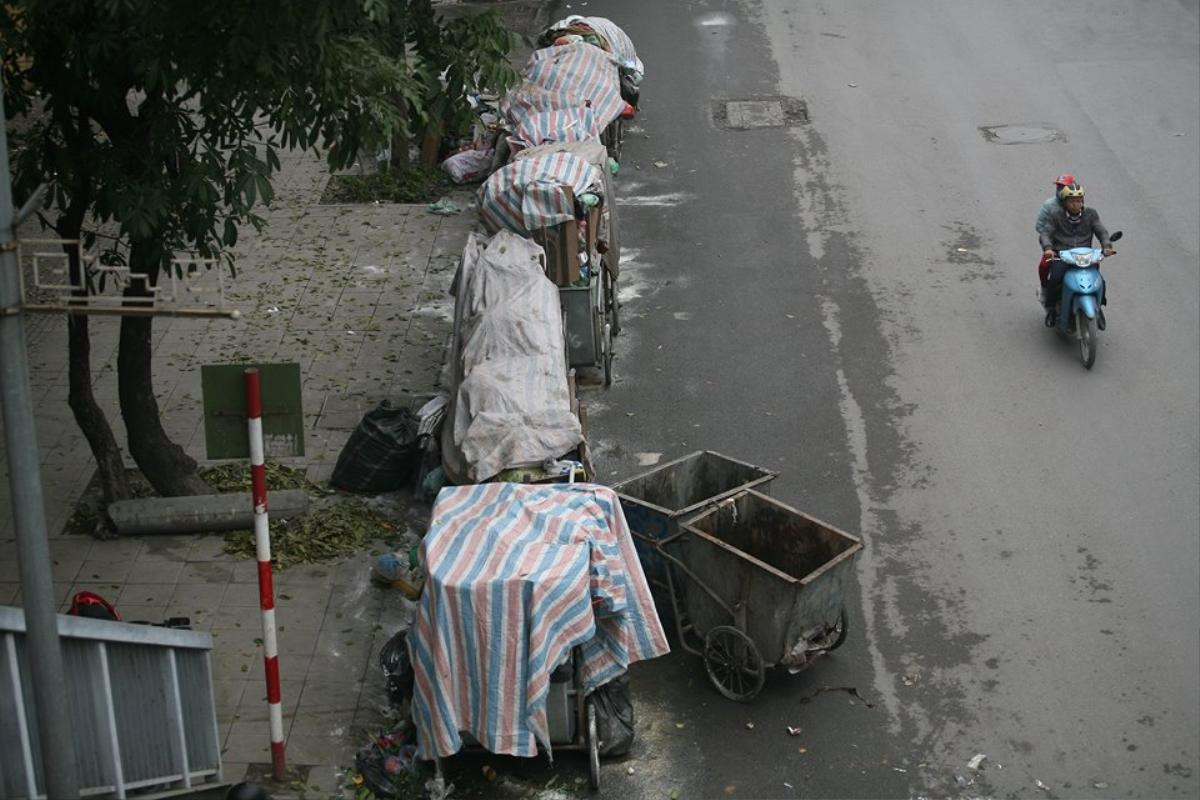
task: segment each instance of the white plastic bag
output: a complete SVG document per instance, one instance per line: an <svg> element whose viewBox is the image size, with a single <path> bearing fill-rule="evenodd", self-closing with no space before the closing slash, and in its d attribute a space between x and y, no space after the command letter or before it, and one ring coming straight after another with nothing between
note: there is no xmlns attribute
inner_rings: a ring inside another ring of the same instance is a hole
<svg viewBox="0 0 1200 800"><path fill-rule="evenodd" d="M448 174L453 182L457 184L473 183L483 180L490 172L492 165L494 153L494 148L484 150L466 150L450 156L443 161L441 166Z"/></svg>

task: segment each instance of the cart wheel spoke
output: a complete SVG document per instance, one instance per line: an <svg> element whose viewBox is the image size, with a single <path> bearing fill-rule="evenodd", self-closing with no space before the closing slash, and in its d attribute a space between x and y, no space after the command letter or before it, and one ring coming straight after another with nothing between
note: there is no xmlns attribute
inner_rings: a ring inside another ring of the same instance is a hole
<svg viewBox="0 0 1200 800"><path fill-rule="evenodd" d="M751 699L760 691L765 679L765 668L761 657L754 643L740 630L731 626L717 626L708 632L703 653L707 672L711 683L723 695L733 700L744 701Z"/></svg>

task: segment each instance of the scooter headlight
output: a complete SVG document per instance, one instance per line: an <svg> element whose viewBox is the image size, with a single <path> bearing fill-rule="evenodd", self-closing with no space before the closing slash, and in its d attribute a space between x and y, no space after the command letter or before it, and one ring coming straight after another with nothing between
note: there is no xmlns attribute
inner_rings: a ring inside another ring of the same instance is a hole
<svg viewBox="0 0 1200 800"><path fill-rule="evenodd" d="M1086 267L1092 263L1092 255L1090 251L1086 253L1078 253L1074 254L1074 259L1077 266Z"/></svg>

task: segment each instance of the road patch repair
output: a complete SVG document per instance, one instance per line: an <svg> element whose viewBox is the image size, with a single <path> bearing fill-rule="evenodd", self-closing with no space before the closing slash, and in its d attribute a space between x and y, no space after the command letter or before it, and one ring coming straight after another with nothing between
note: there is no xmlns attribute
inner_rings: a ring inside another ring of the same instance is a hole
<svg viewBox="0 0 1200 800"><path fill-rule="evenodd" d="M985 140L990 143L1005 145L1038 144L1061 141L1067 141L1066 136L1059 130L1053 126L1045 123L1022 123L1018 124L1001 124L982 126L979 129Z"/></svg>
<svg viewBox="0 0 1200 800"><path fill-rule="evenodd" d="M725 99L713 101L712 114L714 123L719 127L735 130L790 127L801 125L809 121L807 102L798 98L782 96L767 96L739 99Z"/></svg>

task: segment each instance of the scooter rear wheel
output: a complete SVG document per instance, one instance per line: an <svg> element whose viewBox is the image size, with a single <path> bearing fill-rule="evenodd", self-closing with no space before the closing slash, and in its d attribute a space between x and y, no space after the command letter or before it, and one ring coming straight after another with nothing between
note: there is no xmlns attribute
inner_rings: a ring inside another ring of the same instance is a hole
<svg viewBox="0 0 1200 800"><path fill-rule="evenodd" d="M1081 362L1086 369L1091 369L1095 361L1098 345L1098 339L1096 321L1082 313L1078 313L1076 319L1076 329L1079 340Z"/></svg>

